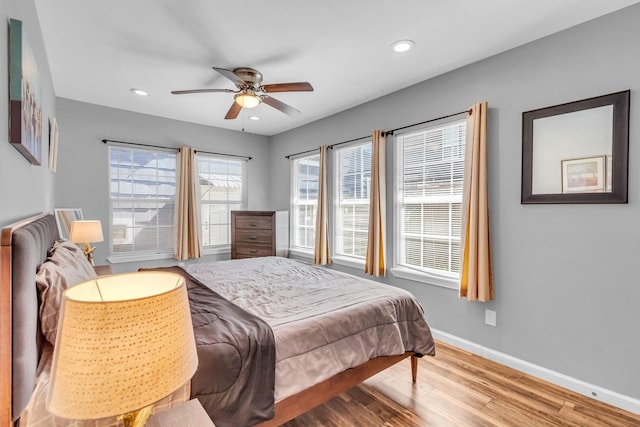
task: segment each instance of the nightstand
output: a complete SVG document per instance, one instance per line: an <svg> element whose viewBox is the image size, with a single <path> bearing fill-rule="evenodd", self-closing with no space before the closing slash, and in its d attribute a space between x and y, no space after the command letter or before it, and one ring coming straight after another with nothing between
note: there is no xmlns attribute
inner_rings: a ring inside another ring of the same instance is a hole
<svg viewBox="0 0 640 427"><path fill-rule="evenodd" d="M113 275L112 270L110 265L97 265L99 266L94 266L94 269L97 275L100 276L111 275L112 273Z"/></svg>
<svg viewBox="0 0 640 427"><path fill-rule="evenodd" d="M174 427L178 426L183 427L215 427L215 425L211 420L201 405L198 399L193 399L189 401L151 416L147 422L146 427Z"/></svg>

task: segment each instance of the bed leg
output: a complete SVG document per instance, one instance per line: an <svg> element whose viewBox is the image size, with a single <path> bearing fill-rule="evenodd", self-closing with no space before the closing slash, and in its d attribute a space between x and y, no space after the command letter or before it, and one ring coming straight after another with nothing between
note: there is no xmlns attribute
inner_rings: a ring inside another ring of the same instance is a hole
<svg viewBox="0 0 640 427"><path fill-rule="evenodd" d="M417 379L418 361L419 360L417 356L412 354L411 359L411 367L412 379L413 383L416 383Z"/></svg>

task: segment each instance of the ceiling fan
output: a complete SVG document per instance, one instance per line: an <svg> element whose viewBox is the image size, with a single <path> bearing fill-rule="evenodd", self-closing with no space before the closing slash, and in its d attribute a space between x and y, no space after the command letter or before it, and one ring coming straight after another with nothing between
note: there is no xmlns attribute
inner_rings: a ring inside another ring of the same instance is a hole
<svg viewBox="0 0 640 427"><path fill-rule="evenodd" d="M286 92L313 91L312 85L307 82L302 82L282 83L262 85L263 76L260 72L252 68L242 67L231 70L215 67L211 67L215 70L233 82L236 86L238 90L226 89L206 89L184 90L171 91L171 93L177 95L199 93L216 92L235 93L234 102L226 114L225 119L235 119L243 108L254 108L262 102L290 116L294 116L300 113L300 111L268 95L269 93Z"/></svg>

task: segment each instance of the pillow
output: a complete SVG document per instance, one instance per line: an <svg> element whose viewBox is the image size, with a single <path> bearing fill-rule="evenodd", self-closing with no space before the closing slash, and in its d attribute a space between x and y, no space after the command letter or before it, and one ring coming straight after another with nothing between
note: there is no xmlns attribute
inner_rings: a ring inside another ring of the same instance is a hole
<svg viewBox="0 0 640 427"><path fill-rule="evenodd" d="M65 290L75 285L97 277L95 271L80 248L74 243L68 240L61 240L55 242L46 261L42 263L36 275L36 283L40 298L40 317L42 332L49 343L55 344L57 329L58 317L62 299L62 295Z"/></svg>

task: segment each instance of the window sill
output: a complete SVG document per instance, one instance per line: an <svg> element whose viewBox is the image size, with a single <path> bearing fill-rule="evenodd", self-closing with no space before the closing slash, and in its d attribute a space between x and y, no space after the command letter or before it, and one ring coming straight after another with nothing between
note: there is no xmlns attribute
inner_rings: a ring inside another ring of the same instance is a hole
<svg viewBox="0 0 640 427"><path fill-rule="evenodd" d="M442 287L454 290L458 290L459 284L457 279L433 275L416 271L405 267L396 267L391 269L390 270L391 274L397 277L430 285Z"/></svg>
<svg viewBox="0 0 640 427"><path fill-rule="evenodd" d="M297 248L289 248L288 252L290 257L292 256L306 259L313 260L313 252L311 251L301 249Z"/></svg>
<svg viewBox="0 0 640 427"><path fill-rule="evenodd" d="M211 255L226 254L230 254L231 250L230 245L220 245L222 246L218 246L204 247L202 251L203 255Z"/></svg>
<svg viewBox="0 0 640 427"><path fill-rule="evenodd" d="M332 256L331 262L336 264L354 268L364 270L365 262L364 260L343 256Z"/></svg>
<svg viewBox="0 0 640 427"><path fill-rule="evenodd" d="M112 255L107 257L107 261L112 264L126 263L133 262L145 261L163 259L168 259L173 258L173 254L167 252L165 253L151 253L141 254L119 255Z"/></svg>
<svg viewBox="0 0 640 427"><path fill-rule="evenodd" d="M173 258L173 253L166 252L164 253L150 253L142 254L120 255L112 255L107 257L107 261L112 264L146 261L164 259L169 259ZM223 246L209 247L205 247L201 250L203 255L209 255L230 254L230 245L221 245Z"/></svg>

